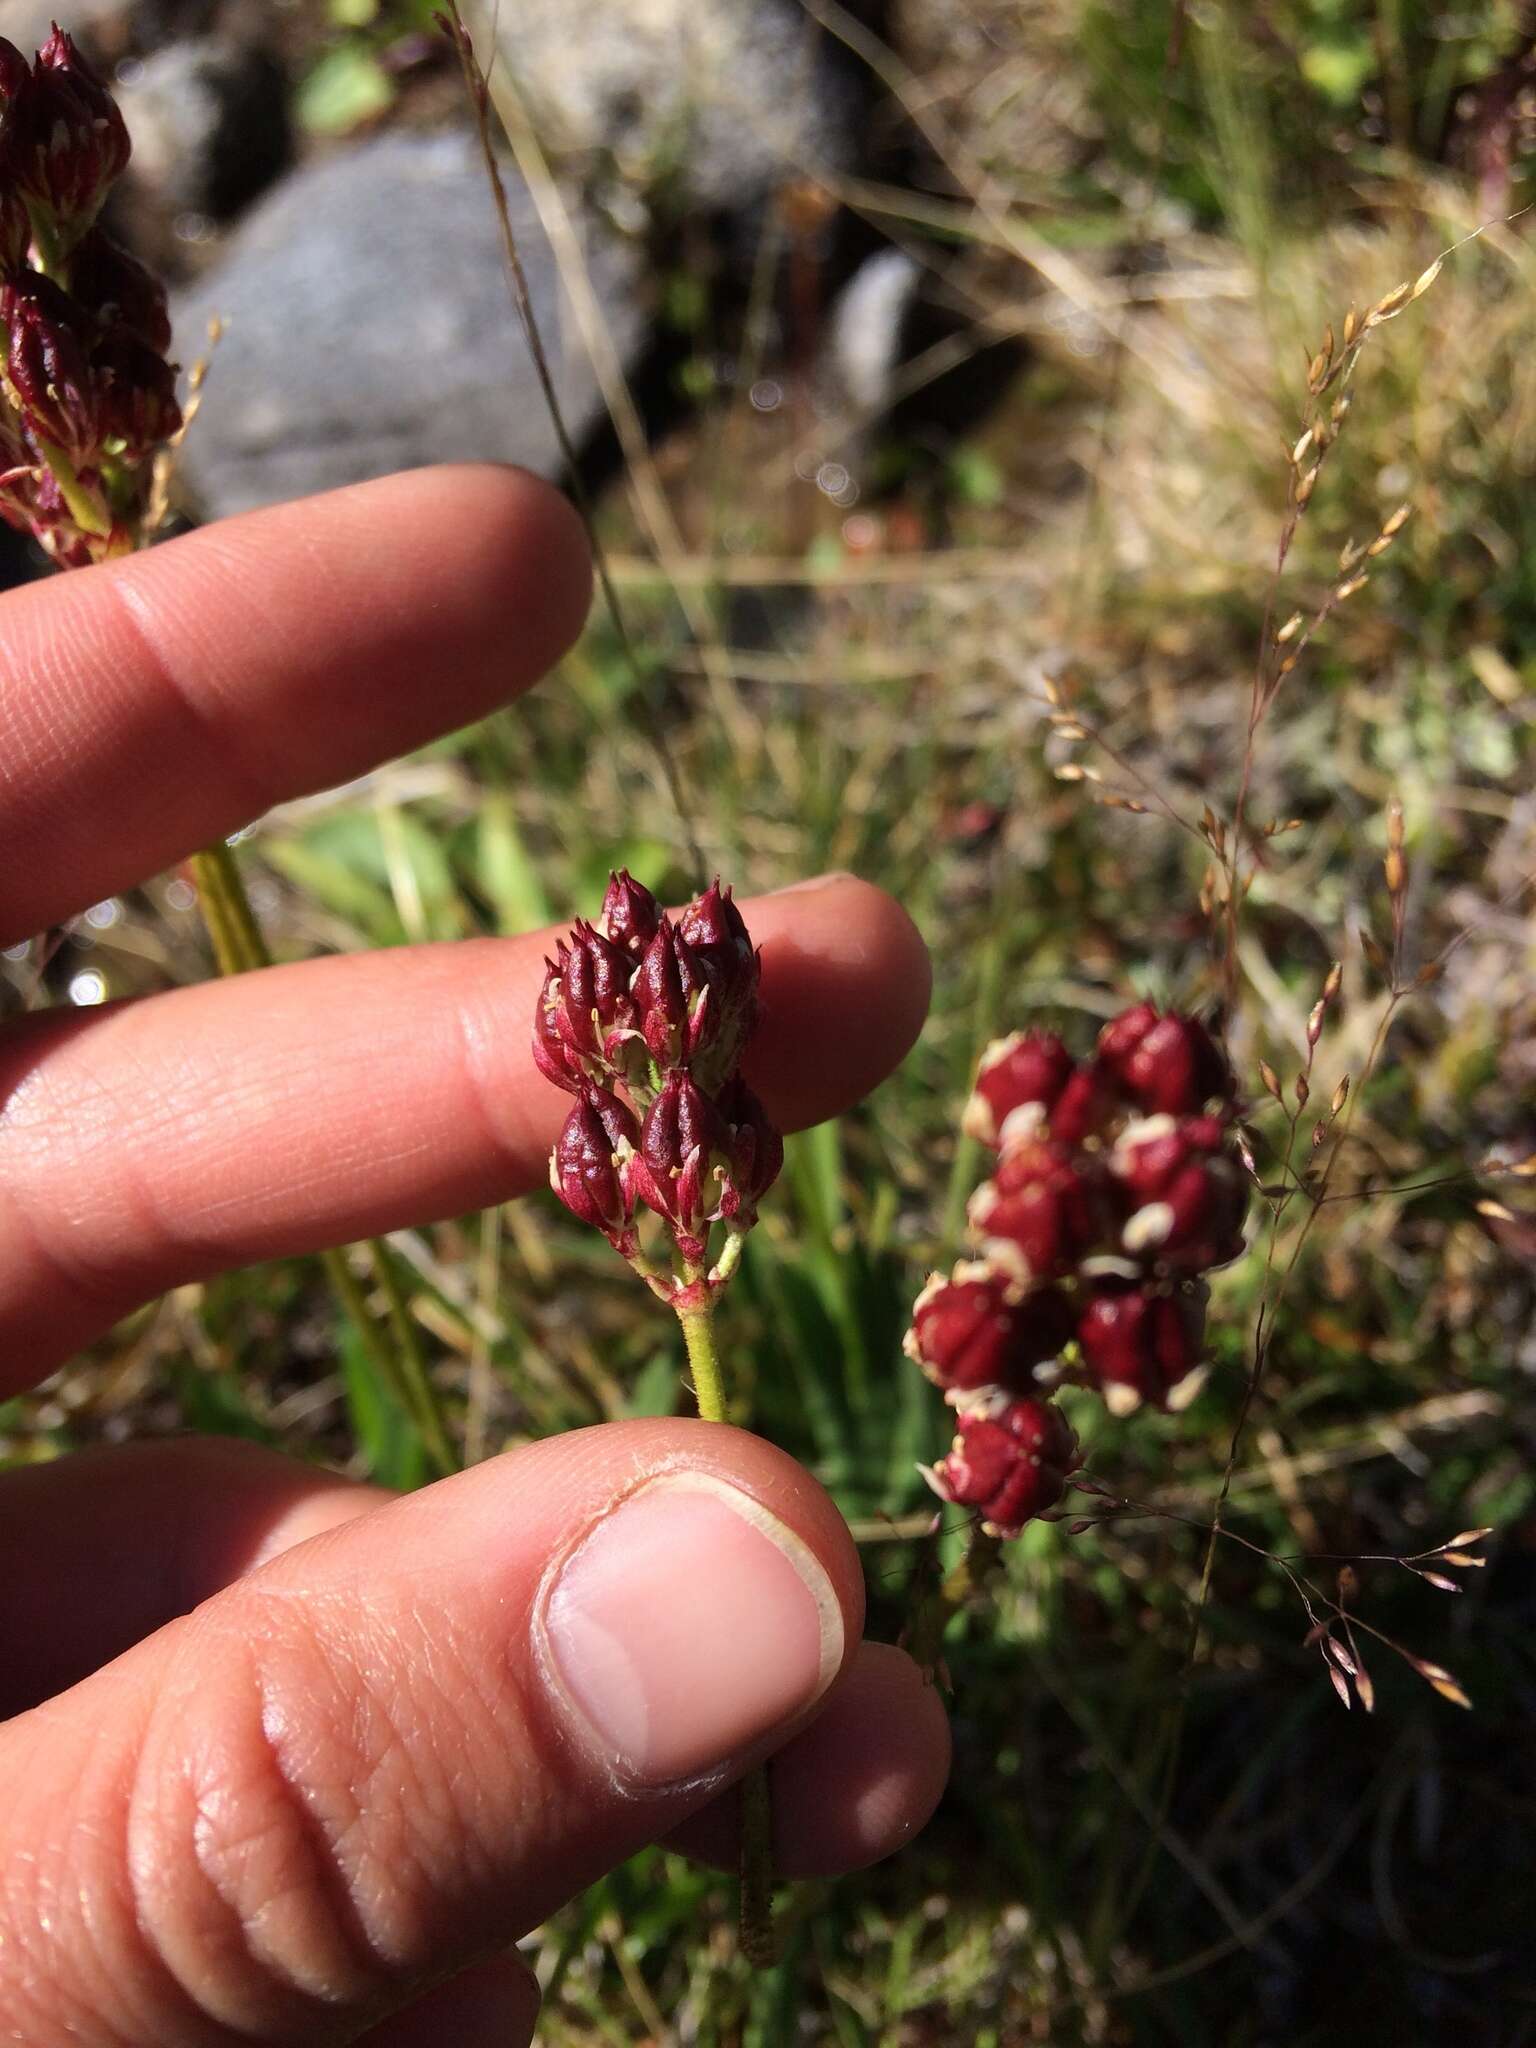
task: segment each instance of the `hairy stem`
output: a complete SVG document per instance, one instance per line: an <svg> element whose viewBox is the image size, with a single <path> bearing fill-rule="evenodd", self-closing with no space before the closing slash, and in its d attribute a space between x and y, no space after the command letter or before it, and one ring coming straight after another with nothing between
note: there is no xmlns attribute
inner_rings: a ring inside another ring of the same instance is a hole
<svg viewBox="0 0 1536 2048"><path fill-rule="evenodd" d="M355 1326L372 1365L417 1430L432 1466L440 1476L459 1468L386 1245L372 1238L366 1248L387 1305L387 1323L376 1317L343 1249L321 1253L321 1263L331 1290ZM232 850L221 840L193 855L189 863L220 974L231 976L271 964Z"/></svg>
<svg viewBox="0 0 1536 2048"><path fill-rule="evenodd" d="M706 1421L723 1422L728 1420L724 1383L714 1338L712 1310L679 1315L695 1393L699 1416Z"/></svg>

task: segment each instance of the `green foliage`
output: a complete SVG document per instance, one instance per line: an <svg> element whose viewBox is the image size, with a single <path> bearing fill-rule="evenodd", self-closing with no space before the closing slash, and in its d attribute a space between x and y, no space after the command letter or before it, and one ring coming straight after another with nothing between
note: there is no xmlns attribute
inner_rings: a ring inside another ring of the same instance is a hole
<svg viewBox="0 0 1536 2048"><path fill-rule="evenodd" d="M299 126L311 134L324 137L344 135L384 115L395 102L399 85L389 58L405 37L432 29L440 0L325 0L332 34L313 58L298 85L295 109Z"/></svg>

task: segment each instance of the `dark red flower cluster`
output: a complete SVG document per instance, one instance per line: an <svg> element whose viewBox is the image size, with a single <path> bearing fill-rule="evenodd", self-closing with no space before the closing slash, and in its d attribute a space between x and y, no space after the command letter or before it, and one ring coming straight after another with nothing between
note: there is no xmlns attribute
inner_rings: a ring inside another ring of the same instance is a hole
<svg viewBox="0 0 1536 2048"><path fill-rule="evenodd" d="M1142 1002L1105 1026L1092 1059L1081 1062L1050 1032L1017 1033L988 1047L965 1115L964 1129L999 1153L996 1166L969 1205L981 1255L930 1279L915 1305L905 1348L960 1413L955 1446L930 1478L942 1497L979 1510L994 1533L1010 1534L1059 1498L1075 1455L1072 1432L1047 1392L1068 1377L1092 1383L1115 1413L1182 1405L1199 1386L1206 1294L1200 1275L1239 1256L1248 1190L1233 1143L1234 1085L1224 1054L1198 1021Z"/></svg>
<svg viewBox="0 0 1536 2048"><path fill-rule="evenodd" d="M627 871L611 876L598 926L579 921L559 944L547 972L535 1019L533 1057L546 1078L578 1098L552 1151L551 1183L573 1214L601 1230L624 1257L640 1259L639 1210L648 1210L665 1222L682 1268L680 1285L710 1280L709 1241L714 1224L724 1222L735 1241L755 1223L757 1204L782 1168L782 1139L738 1071L758 1010L759 959L731 892L715 883L673 920Z"/></svg>
<svg viewBox="0 0 1536 2048"><path fill-rule="evenodd" d="M0 519L36 537L60 566L80 566L131 550L147 503L153 454L181 425L173 368L164 357L172 339L164 291L156 279L96 224L103 200L129 160L129 137L109 90L57 26L32 65L0 37Z"/></svg>

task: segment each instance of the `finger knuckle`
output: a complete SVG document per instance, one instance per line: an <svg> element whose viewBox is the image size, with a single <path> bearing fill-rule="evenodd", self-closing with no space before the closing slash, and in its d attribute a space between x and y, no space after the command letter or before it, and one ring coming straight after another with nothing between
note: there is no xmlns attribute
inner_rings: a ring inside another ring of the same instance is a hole
<svg viewBox="0 0 1536 2048"><path fill-rule="evenodd" d="M381 1849L399 1771L386 1765L393 1743L354 1675L339 1667L336 1654L277 1630L275 1636L211 1645L193 1628L144 1745L130 1828L130 1865L142 1935L199 2012L229 2029L302 2036L316 2015L384 2007L400 1994L405 1974L380 1903L401 1872L382 1868Z"/></svg>

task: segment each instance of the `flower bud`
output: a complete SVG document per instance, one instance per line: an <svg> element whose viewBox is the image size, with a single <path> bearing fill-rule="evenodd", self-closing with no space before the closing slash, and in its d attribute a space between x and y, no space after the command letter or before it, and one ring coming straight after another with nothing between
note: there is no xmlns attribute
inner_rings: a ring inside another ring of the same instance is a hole
<svg viewBox="0 0 1536 2048"><path fill-rule="evenodd" d="M633 1200L629 1187L629 1168L640 1130L631 1112L612 1094L594 1089L570 1111L551 1155L550 1179L554 1192L577 1218L602 1231L619 1251L627 1256L638 1250L638 1236L633 1226Z"/></svg>
<svg viewBox="0 0 1536 2048"><path fill-rule="evenodd" d="M782 1137L758 1098L737 1075L729 1082L717 1101L718 1111L729 1133L728 1164L723 1173L720 1214L743 1230L753 1227L758 1203L782 1170L784 1153Z"/></svg>
<svg viewBox="0 0 1536 2048"><path fill-rule="evenodd" d="M949 1279L935 1273L914 1304L912 1324L902 1347L934 1383L947 1391L967 1395L985 1387L1001 1387L1023 1395L1032 1389L1032 1368L1056 1356L1073 1335L1074 1319L1070 1304L1058 1288L1045 1288L1026 1294L991 1264L961 1261Z"/></svg>
<svg viewBox="0 0 1536 2048"><path fill-rule="evenodd" d="M653 1060L664 1069L688 1064L697 1050L713 1036L716 1014L703 964L664 913L654 936L645 949L633 983L633 997L644 1042Z"/></svg>
<svg viewBox="0 0 1536 2048"><path fill-rule="evenodd" d="M89 365L89 322L75 302L52 280L26 270L0 286L0 322L6 334L5 373L27 428L38 439L62 451L73 464L83 463L98 450L100 436L95 391Z"/></svg>
<svg viewBox="0 0 1536 2048"><path fill-rule="evenodd" d="M705 893L690 903L677 922L677 934L706 981L709 996L707 1028L697 1035L693 1065L702 1086L718 1086L735 1068L757 1018L760 960L729 888L722 891L717 879Z"/></svg>
<svg viewBox="0 0 1536 2048"><path fill-rule="evenodd" d="M709 1225L721 1215L722 1185L732 1166L731 1134L716 1106L684 1071L672 1070L645 1114L629 1178L634 1196L670 1224L683 1257L696 1263L704 1258Z"/></svg>
<svg viewBox="0 0 1536 2048"><path fill-rule="evenodd" d="M626 1042L634 1037L638 1020L629 992L630 962L620 948L590 925L579 919L566 939L558 942L555 961L546 960L546 977L536 1011L533 1049L535 1061L546 1078L570 1093L582 1093L589 1082L605 1088L624 1074Z"/></svg>
<svg viewBox="0 0 1536 2048"><path fill-rule="evenodd" d="M1101 1132L1115 1110L1114 1099L1098 1066L1094 1063L1077 1067L1068 1080L1049 1115L1047 1128L1051 1138L1069 1146L1080 1146L1086 1139Z"/></svg>
<svg viewBox="0 0 1536 2048"><path fill-rule="evenodd" d="M973 1091L962 1118L964 1133L996 1148L1040 1134L1046 1118L1075 1072L1075 1063L1062 1040L1048 1031L1012 1034L989 1045L982 1055Z"/></svg>
<svg viewBox="0 0 1536 2048"><path fill-rule="evenodd" d="M1054 1506L1064 1492L1068 1477L1079 1461L1076 1437L1064 1414L1053 1402L1027 1398L1013 1401L994 1414L961 1413L950 1453L928 1478L942 1498L954 1504L979 1510L987 1533L1003 1537L1015 1536L1032 1517Z"/></svg>
<svg viewBox="0 0 1536 2048"><path fill-rule="evenodd" d="M118 327L107 333L91 352L91 371L96 393L98 428L103 440L122 441L125 459L140 462L181 428L182 416L175 394L175 372L162 356L127 328Z"/></svg>
<svg viewBox="0 0 1536 2048"><path fill-rule="evenodd" d="M1147 1113L1193 1114L1214 1097L1230 1100L1233 1090L1232 1074L1225 1057L1203 1026L1194 1019L1173 1011L1161 1016L1152 1003L1145 1002L1121 1014L1103 1029L1099 1043L1099 1062L1107 1074L1133 1104Z"/></svg>
<svg viewBox="0 0 1536 2048"><path fill-rule="evenodd" d="M27 264L32 236L30 216L21 195L5 181L3 166L3 142L0 142L0 276L22 268Z"/></svg>
<svg viewBox="0 0 1536 2048"><path fill-rule="evenodd" d="M70 260L69 275L72 297L107 328L124 329L161 356L171 348L172 331L165 288L151 272L101 228L96 226L79 242Z"/></svg>
<svg viewBox="0 0 1536 2048"><path fill-rule="evenodd" d="M1229 1148L1227 1129L1219 1118L1208 1116L1181 1118L1161 1114L1127 1126L1116 1145L1109 1163L1116 1182L1124 1191L1128 1210L1120 1238L1127 1253L1189 1271L1209 1269L1238 1257L1243 1249L1242 1224L1247 1205L1247 1182Z"/></svg>
<svg viewBox="0 0 1536 2048"><path fill-rule="evenodd" d="M1077 1161L1066 1146L1047 1140L1017 1146L1004 1156L992 1181L984 1183L970 1202L970 1221L982 1234L989 1254L1009 1274L1027 1285L1063 1276L1092 1249L1104 1234L1107 1212L1098 1169L1092 1161Z"/></svg>
<svg viewBox="0 0 1536 2048"><path fill-rule="evenodd" d="M69 34L56 27L38 55L10 144L11 166L25 194L48 209L58 240L70 247L93 222L108 189L125 168L132 152L127 129L106 84L80 54Z"/></svg>
<svg viewBox="0 0 1536 2048"><path fill-rule="evenodd" d="M13 172L12 157L25 120L27 103L30 98L32 82L31 67L20 49L0 35L0 183L7 183Z"/></svg>
<svg viewBox="0 0 1536 2048"><path fill-rule="evenodd" d="M1143 1402L1166 1410L1176 1389L1186 1388L1185 1401L1198 1391L1198 1382L1190 1383L1201 1362L1205 1322L1204 1288L1171 1290L1103 1280L1096 1284L1082 1311L1077 1333L1085 1366L1099 1386L1113 1414L1130 1414Z"/></svg>
<svg viewBox="0 0 1536 2048"><path fill-rule="evenodd" d="M634 959L638 959L655 935L661 919L660 907L654 895L624 869L611 874L600 914L601 923L606 936Z"/></svg>

